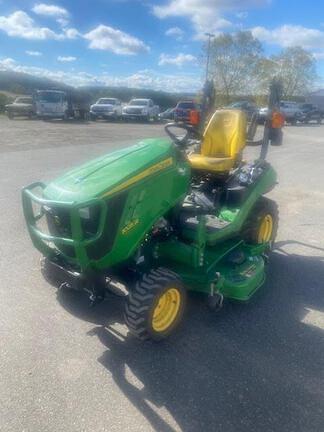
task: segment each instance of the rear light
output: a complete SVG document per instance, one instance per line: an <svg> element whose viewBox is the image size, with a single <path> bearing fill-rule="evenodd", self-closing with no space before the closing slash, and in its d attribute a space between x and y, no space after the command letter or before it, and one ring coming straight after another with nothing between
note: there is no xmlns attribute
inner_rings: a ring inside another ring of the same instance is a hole
<svg viewBox="0 0 324 432"><path fill-rule="evenodd" d="M272 115L271 124L272 128L277 129L279 129L283 127L285 122L285 118L283 114L281 112L275 111L274 111Z"/></svg>
<svg viewBox="0 0 324 432"><path fill-rule="evenodd" d="M198 111L196 110L191 110L189 116L189 121L191 125L197 126L199 124L200 120L200 115Z"/></svg>

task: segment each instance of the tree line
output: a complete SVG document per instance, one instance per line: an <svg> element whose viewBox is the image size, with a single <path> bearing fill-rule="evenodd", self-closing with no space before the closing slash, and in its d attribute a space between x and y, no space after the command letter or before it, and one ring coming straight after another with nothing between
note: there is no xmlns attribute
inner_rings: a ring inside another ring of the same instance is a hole
<svg viewBox="0 0 324 432"><path fill-rule="evenodd" d="M214 82L217 104L225 104L240 96L252 95L255 102L264 101L271 79L275 77L279 78L283 85L283 99L300 100L312 87L317 77L316 70L316 60L312 54L299 46L286 48L277 54L265 56L261 42L249 31L240 31L234 34L224 33L210 40L209 65L208 79ZM203 48L203 55L207 57L208 44Z"/></svg>
<svg viewBox="0 0 324 432"><path fill-rule="evenodd" d="M175 93L171 93L149 89L130 88L126 87L88 86L77 88L44 78L38 77L23 73L8 71L0 71L0 112L4 110L5 104L12 102L13 97L7 94L1 92L1 90L9 93L20 95L31 95L37 90L53 89L66 91L75 102L87 104L91 104L101 97L113 97L118 98L123 102L127 102L133 98L151 98L155 104L159 105L162 110L175 106L180 99L186 99L195 97L195 94Z"/></svg>

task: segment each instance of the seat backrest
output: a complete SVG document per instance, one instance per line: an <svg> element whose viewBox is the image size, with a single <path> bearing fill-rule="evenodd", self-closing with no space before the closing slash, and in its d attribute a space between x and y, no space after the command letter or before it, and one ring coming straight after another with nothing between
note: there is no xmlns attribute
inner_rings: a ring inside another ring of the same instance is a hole
<svg viewBox="0 0 324 432"><path fill-rule="evenodd" d="M245 113L239 110L218 110L212 116L205 130L201 148L201 155L208 157L227 157L236 158L246 145L246 118Z"/></svg>

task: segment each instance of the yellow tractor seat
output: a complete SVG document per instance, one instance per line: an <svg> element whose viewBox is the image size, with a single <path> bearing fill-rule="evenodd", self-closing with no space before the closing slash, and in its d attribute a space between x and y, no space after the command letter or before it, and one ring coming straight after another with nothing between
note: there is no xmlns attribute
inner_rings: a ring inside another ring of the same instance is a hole
<svg viewBox="0 0 324 432"><path fill-rule="evenodd" d="M217 110L214 114L206 127L201 145L201 150L200 154L194 154L189 155L189 160L193 169L206 171L223 174L228 172L235 167L241 156L242 151L246 144L246 116L242 111L236 110Z"/></svg>

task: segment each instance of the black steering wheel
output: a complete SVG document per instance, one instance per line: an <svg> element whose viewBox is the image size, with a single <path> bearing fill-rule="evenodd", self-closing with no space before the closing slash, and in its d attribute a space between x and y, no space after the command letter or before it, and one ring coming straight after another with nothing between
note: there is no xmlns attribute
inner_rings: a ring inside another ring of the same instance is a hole
<svg viewBox="0 0 324 432"><path fill-rule="evenodd" d="M195 128L191 125L184 123L176 123L172 122L165 125L165 131L167 134L176 145L184 148L186 145L190 136L194 136L198 137L198 133ZM186 131L185 135L183 137L179 138L175 133L170 130L175 128L182 129Z"/></svg>

